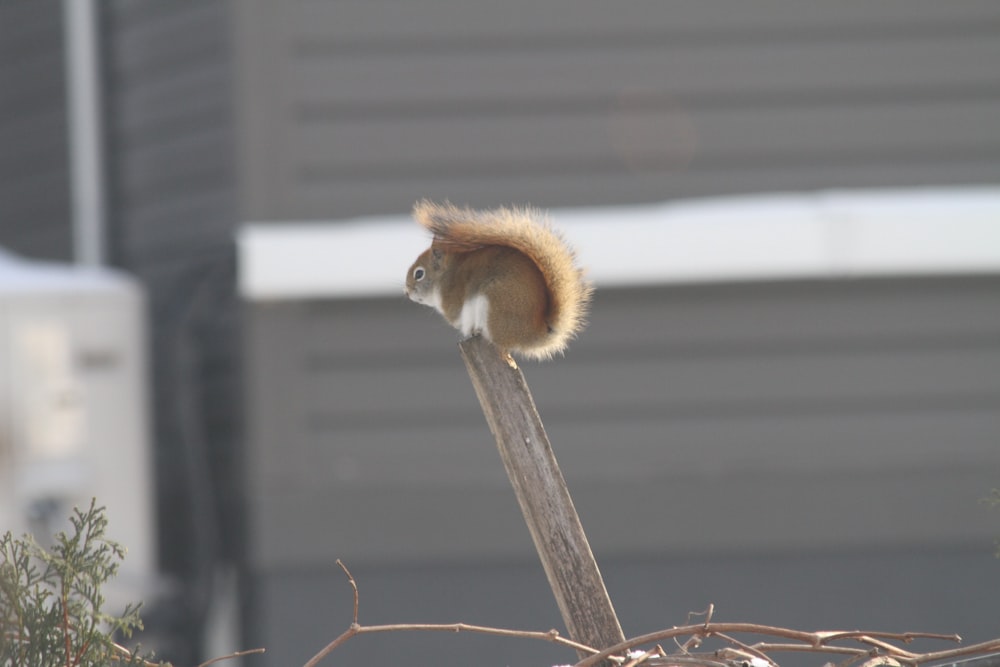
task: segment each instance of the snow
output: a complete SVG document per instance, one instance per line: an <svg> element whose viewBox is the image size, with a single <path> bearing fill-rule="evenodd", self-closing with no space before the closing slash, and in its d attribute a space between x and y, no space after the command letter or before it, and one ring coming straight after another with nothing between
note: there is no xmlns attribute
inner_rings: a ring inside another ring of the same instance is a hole
<svg viewBox="0 0 1000 667"><path fill-rule="evenodd" d="M656 285L678 283L841 278L888 275L909 276L1000 272L1000 187L976 187L766 194L630 206L553 209L549 217L577 250L580 260L598 287ZM406 215L344 221L250 223L238 233L241 295L249 299L341 298L401 295L407 268L429 241L422 229Z"/></svg>
<svg viewBox="0 0 1000 667"><path fill-rule="evenodd" d="M85 267L58 263L29 260L0 249L0 294L7 295L29 296L33 294L47 293L116 292L132 289L133 282L122 273L112 269L96 267Z"/></svg>

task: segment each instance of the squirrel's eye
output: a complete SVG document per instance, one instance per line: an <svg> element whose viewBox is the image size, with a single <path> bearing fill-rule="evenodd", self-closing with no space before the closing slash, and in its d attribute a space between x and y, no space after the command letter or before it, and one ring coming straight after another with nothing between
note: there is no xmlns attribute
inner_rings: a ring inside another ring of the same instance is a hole
<svg viewBox="0 0 1000 667"><path fill-rule="evenodd" d="M415 281L421 281L425 276L425 269L422 267L416 267L413 272L413 277Z"/></svg>

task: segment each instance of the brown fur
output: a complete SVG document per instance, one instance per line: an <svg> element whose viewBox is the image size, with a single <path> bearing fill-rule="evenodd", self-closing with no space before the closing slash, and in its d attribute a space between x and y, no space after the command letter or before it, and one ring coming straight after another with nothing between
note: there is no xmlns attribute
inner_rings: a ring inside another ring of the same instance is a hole
<svg viewBox="0 0 1000 667"><path fill-rule="evenodd" d="M593 288L576 265L575 254L538 211L530 209L501 209L477 211L423 201L414 206L414 218L435 235L432 245L411 268L406 291L416 290L411 272L420 264L428 270L427 283L420 288L440 290L442 311L446 319L456 327L464 303L477 294L485 295L489 302L488 329L491 340L503 349L534 358L545 359L563 351L570 340L583 328Z"/></svg>

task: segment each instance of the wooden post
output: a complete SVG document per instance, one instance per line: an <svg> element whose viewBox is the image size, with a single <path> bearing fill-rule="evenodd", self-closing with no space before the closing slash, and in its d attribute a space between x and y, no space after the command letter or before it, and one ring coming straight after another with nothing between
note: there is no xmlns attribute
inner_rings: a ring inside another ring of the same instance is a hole
<svg viewBox="0 0 1000 667"><path fill-rule="evenodd" d="M593 555L523 375L513 361L503 355L493 344L478 335L459 343L459 347L491 431L495 438L503 461L571 639L597 649L605 648L623 642L625 638Z"/></svg>

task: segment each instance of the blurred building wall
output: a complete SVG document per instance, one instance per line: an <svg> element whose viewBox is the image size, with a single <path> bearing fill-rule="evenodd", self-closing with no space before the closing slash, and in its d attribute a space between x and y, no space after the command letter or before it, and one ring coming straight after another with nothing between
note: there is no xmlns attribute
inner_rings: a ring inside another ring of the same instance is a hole
<svg viewBox="0 0 1000 667"><path fill-rule="evenodd" d="M64 66L64 46L61 6L59 0L41 0L37 2L3 3L0 7L0 116L0 215L0 244L15 252L46 259L69 260L72 255L67 119L66 115L67 93Z"/></svg>
<svg viewBox="0 0 1000 667"><path fill-rule="evenodd" d="M265 0L237 3L241 71L238 109L246 134L240 148L244 220L324 219L404 211L422 196L484 206L529 201L539 206L602 205L724 194L838 187L877 187L994 182L1000 177L1000 138L997 134L997 5L988 1L847 3L642 1L623 7L598 0L473 4L452 0L433 2L301 2L275 7Z"/></svg>
<svg viewBox="0 0 1000 667"><path fill-rule="evenodd" d="M269 530L279 527L329 537L328 493L358 502L357 530L379 532L392 507L349 493L355 462L329 463L325 431L346 442L379 417L335 405L304 414L292 398L358 400L350 378L393 391L432 372L434 391L465 386L460 369L421 347L412 356L398 353L399 340L452 335L421 312L387 301L254 305L243 322L235 294L233 233L244 222L345 219L354 215L405 212L416 198L429 197L482 206L525 201L542 207L600 205L766 191L994 183L999 179L1000 5L990 1L889 0L879 3L801 3L790 0L637 2L626 7L600 2L497 3L348 1L276 3L266 0L148 3L111 0L99 4L103 58L109 262L137 273L150 294L162 556L167 567L197 585L208 577L205 562L225 558L248 565L250 645L265 631L278 644L306 619L347 609L326 599L297 603L299 586L338 576L329 565L350 544L395 549L394 535L330 541L314 552ZM61 3L36 0L0 4L0 244L31 256L69 260L71 250ZM978 332L942 342L960 360L944 374L959 383L967 366L992 355L993 323L978 329L972 309L943 315ZM894 285L881 313L901 312L926 290L950 292L990 309L993 282ZM948 423L980 444L996 418L987 408L967 422L958 403L950 420L925 429L911 421L896 435L946 433ZM646 297L699 301L698 292L666 290L657 295L608 292L599 312L649 308ZM490 539L524 546L513 499ZM470 470L496 481L490 453L468 454L464 434L445 445L460 457L481 456ZM298 494L286 507L254 485L267 475ZM718 313L736 331L755 319L733 298ZM442 418L477 431L474 407L467 397ZM391 488L413 512L437 502L403 483ZM448 533L398 550L426 552L439 538L461 547L463 526L447 525ZM630 361L595 349L595 363L627 378ZM822 374L839 370L822 352L798 352ZM418 422L400 431L400 442L434 441ZM803 315L791 306L773 315L793 330ZM292 353L317 341L318 368ZM849 427L828 425L819 439L857 436ZM334 620L289 649L324 641ZM397 596L434 600L433 591L401 587ZM251 411L266 398L274 403L250 416L244 414L244 377ZM801 297L821 310L829 303L822 290ZM377 581L401 583L409 577L390 567ZM896 541L882 563L887 569L906 546ZM310 465L333 466L329 488ZM979 400L988 402L995 389L980 377ZM421 454L399 447L394 466ZM908 348L915 364L932 340ZM673 624L686 609L669 612L658 625ZM600 469L598 452L576 464ZM288 655L277 647L268 659L279 665ZM762 382L770 364L758 359ZM304 525L306 509L321 516ZM484 583L483 596L503 587ZM605 528L622 524L612 512ZM277 427L286 443L268 438Z"/></svg>

